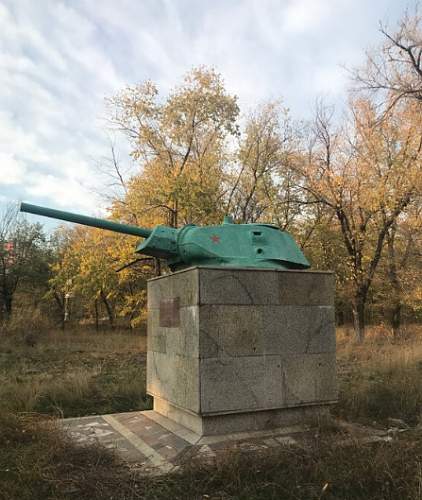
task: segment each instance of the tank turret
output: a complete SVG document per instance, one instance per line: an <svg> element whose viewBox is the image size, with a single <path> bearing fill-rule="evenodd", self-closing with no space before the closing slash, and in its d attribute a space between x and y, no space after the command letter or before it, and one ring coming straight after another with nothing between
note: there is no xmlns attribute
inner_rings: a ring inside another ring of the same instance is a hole
<svg viewBox="0 0 422 500"><path fill-rule="evenodd" d="M29 204L21 203L20 211L25 212L80 224L144 238L136 247L135 252L166 260L171 270L174 271L193 266L206 266L283 269L306 269L311 266L291 236L274 225L258 223L242 224L234 224L230 217L225 217L223 224L214 226L205 226L187 225L177 229L161 225L151 229L134 226Z"/></svg>

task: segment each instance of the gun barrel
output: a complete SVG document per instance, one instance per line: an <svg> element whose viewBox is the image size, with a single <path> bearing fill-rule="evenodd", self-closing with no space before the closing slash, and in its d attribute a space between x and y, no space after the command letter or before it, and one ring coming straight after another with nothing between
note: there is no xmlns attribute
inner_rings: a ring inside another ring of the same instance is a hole
<svg viewBox="0 0 422 500"><path fill-rule="evenodd" d="M20 211L37 215L53 218L84 225L109 230L115 232L122 233L145 238L148 238L152 232L150 229L129 225L82 215L76 214L69 212L39 206L21 202Z"/></svg>

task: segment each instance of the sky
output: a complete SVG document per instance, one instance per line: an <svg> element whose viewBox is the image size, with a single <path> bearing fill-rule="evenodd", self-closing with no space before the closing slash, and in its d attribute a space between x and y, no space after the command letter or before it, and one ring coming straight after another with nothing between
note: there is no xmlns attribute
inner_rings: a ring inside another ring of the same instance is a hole
<svg viewBox="0 0 422 500"><path fill-rule="evenodd" d="M366 48L379 44L383 40L378 30L380 20L394 27L410 3L400 0L78 0L0 0L0 208L10 202L23 201L94 215L102 214L110 180L100 173L110 154L110 140L114 141L124 168L135 168L128 155L128 145L123 137L114 138L107 126L105 99L127 86L149 79L155 81L163 95L179 83L186 72L198 65L212 66L223 75L228 92L237 95L243 112L268 99L282 99L295 118L308 118L317 98L323 97L340 107L345 100L349 77L345 67L351 68L364 62Z"/></svg>

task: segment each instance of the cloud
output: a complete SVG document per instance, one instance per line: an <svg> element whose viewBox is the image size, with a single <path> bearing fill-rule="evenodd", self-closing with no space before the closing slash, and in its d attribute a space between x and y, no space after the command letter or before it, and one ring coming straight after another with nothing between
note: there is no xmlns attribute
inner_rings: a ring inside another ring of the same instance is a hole
<svg viewBox="0 0 422 500"><path fill-rule="evenodd" d="M377 20L388 14L391 21L401 16L401 8L395 0L285 0L206 0L199 2L192 0L124 0L116 1L66 0L0 0L0 203L16 198L91 213L101 208L102 198L96 193L107 188L107 180L98 173L95 165L110 153L104 120L104 98L112 95L126 85L147 79L154 79L163 93L168 92L192 66L202 64L213 65L222 73L229 91L238 95L243 110L264 100L282 97L297 118L306 116L317 95L322 94L340 102L348 79L339 65L343 63L356 64L362 60L364 47L377 41ZM123 145L122 151L127 154L127 145ZM123 154L124 161L131 161Z"/></svg>
<svg viewBox="0 0 422 500"><path fill-rule="evenodd" d="M98 207L99 199L93 194L90 185L95 183L96 173L90 163L105 153L106 138L98 126L98 117L102 111L102 98L123 85L106 54L96 43L95 26L75 11L60 3L50 2L50 8L43 12L31 2L19 2L8 6L2 5L0 12L1 51L0 60L1 107L0 120L0 186L17 184L19 197L33 199L45 199L52 205L91 210ZM11 190L7 189L3 196L7 197Z"/></svg>
<svg viewBox="0 0 422 500"><path fill-rule="evenodd" d="M46 198L55 200L55 205L60 208L75 207L75 199L80 210L87 211L93 210L92 202L88 196L81 198L81 187L83 185L78 178L73 177L69 177L66 183L62 183L62 175L47 174L41 175L35 173L32 178L31 182L26 189L26 193L32 198Z"/></svg>
<svg viewBox="0 0 422 500"><path fill-rule="evenodd" d="M23 162L16 158L13 154L9 153L0 152L0 163L2 166L3 175L0 176L0 185L9 185L18 184L24 181L26 172L26 168Z"/></svg>
<svg viewBox="0 0 422 500"><path fill-rule="evenodd" d="M290 1L286 9L284 19L283 28L286 32L295 33L302 33L317 29L321 24L323 19L328 17L332 6L329 2L319 0L296 0L294 1Z"/></svg>

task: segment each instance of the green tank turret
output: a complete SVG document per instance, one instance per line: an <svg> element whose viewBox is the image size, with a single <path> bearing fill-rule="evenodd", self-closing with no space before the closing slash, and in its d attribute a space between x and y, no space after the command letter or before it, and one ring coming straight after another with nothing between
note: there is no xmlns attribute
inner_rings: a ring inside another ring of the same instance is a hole
<svg viewBox="0 0 422 500"><path fill-rule="evenodd" d="M212 226L205 226L187 225L177 229L171 227L160 225L152 229L144 228L48 208L22 203L20 210L25 212L80 224L145 238L136 247L135 252L166 260L172 271L198 265L205 266L286 269L306 269L311 266L291 236L274 225L257 223L243 224L234 224L230 217L225 217L222 225Z"/></svg>

